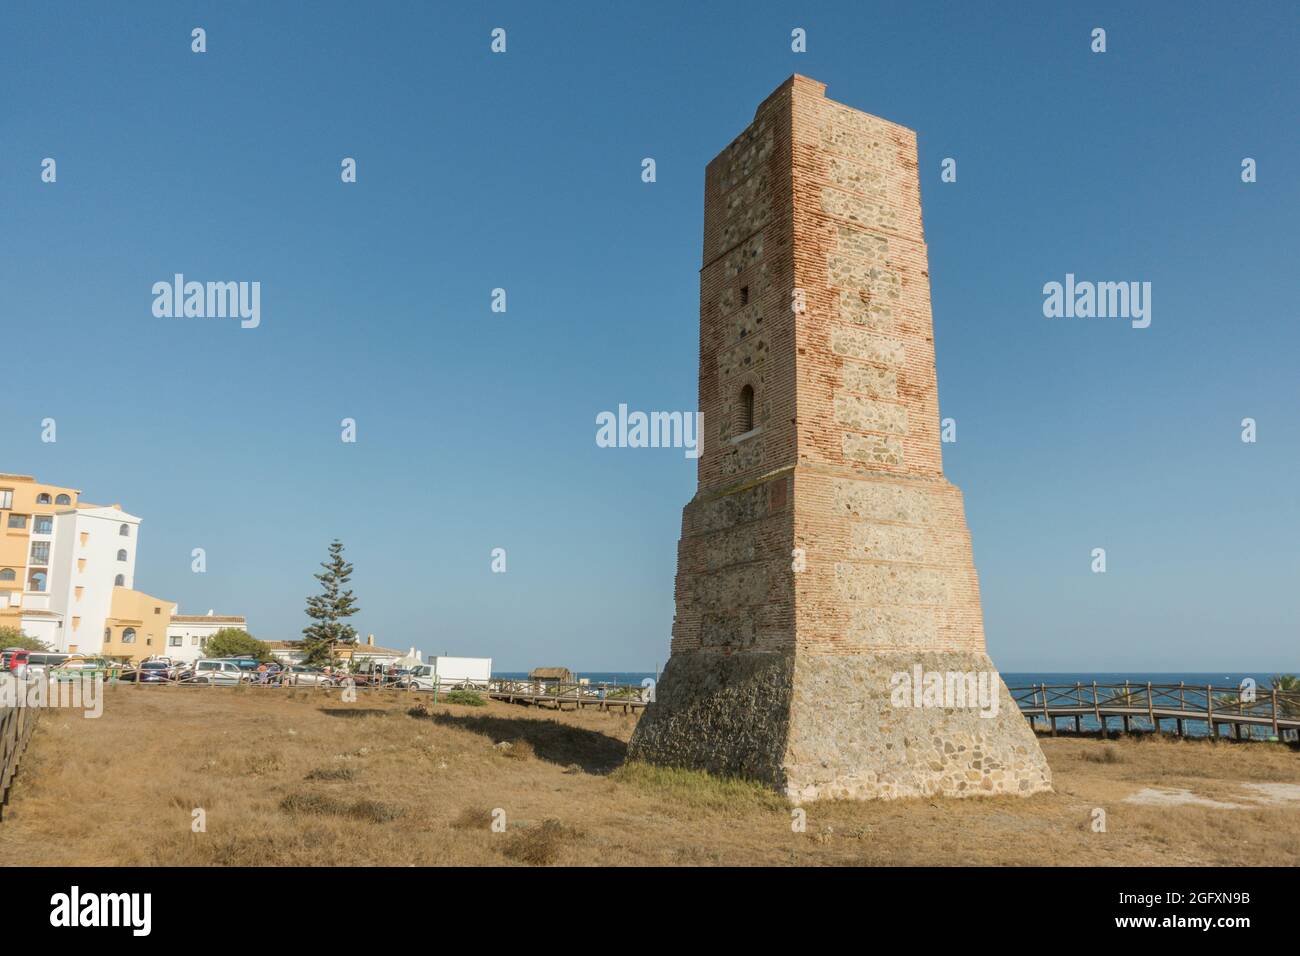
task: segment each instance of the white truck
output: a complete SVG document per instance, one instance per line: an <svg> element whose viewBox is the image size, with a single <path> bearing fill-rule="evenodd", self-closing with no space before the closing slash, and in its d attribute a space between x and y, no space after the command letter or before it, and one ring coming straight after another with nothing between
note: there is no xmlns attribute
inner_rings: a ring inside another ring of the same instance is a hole
<svg viewBox="0 0 1300 956"><path fill-rule="evenodd" d="M436 682L441 690L464 688L485 689L490 679L492 660L488 658L475 658L442 656L429 658L426 662L413 668L404 681L415 690L432 690Z"/></svg>

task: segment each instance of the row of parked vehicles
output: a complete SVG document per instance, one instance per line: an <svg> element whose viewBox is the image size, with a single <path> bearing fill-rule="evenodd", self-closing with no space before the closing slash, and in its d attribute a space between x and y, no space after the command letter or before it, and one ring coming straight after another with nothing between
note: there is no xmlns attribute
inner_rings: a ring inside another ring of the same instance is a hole
<svg viewBox="0 0 1300 956"><path fill-rule="evenodd" d="M42 676L51 671L70 674L102 670L111 666L110 662L103 658L85 655L40 652L14 648L6 648L0 652L0 672L8 672L20 678Z"/></svg>
<svg viewBox="0 0 1300 956"><path fill-rule="evenodd" d="M86 655L31 651L17 648L0 650L0 669L22 679L32 679L44 676L74 676L85 673L114 673L120 680L147 683L182 683L215 684L253 683L333 686L341 680L342 675L331 674L320 668L301 665L283 665L277 662L263 663L251 657L233 657L202 659L192 662L178 662L166 657L153 657L136 666L116 663L105 658Z"/></svg>
<svg viewBox="0 0 1300 956"><path fill-rule="evenodd" d="M72 676L89 672L115 676L118 680L145 683L226 684L243 683L282 686L337 686L350 679L355 685L431 691L436 681L445 689L449 686L445 679L440 681L434 669L428 665L406 668L367 666L359 674L304 665L263 662L249 656L234 656L183 662L162 656L152 657L136 665L114 662L102 657L8 648L0 652L0 671L7 671L20 678Z"/></svg>
<svg viewBox="0 0 1300 956"><path fill-rule="evenodd" d="M142 681L165 680L198 683L246 683L282 685L339 686L347 679L356 686L424 690L432 690L438 675L428 665L411 668L371 666L355 672L299 665L283 665L277 662L260 662L250 657L229 657L200 660L177 672L162 658L144 662L133 677L125 673L124 679L137 679ZM442 680L441 684L445 689L449 682Z"/></svg>
<svg viewBox="0 0 1300 956"><path fill-rule="evenodd" d="M340 678L322 668L303 665L285 665L278 662L262 662L253 657L235 656L219 658L206 658L191 662L176 662L164 657L151 658L132 669L124 670L121 676L122 680L154 683L233 684L246 683L272 685L335 686Z"/></svg>

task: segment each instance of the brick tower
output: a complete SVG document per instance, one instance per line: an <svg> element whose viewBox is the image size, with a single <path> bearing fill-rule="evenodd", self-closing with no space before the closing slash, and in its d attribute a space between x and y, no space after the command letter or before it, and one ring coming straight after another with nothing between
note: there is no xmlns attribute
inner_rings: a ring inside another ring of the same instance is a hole
<svg viewBox="0 0 1300 956"><path fill-rule="evenodd" d="M758 778L797 800L1034 792L1050 788L1050 771L1029 728L986 655L977 579L961 495L942 472L927 255L922 229L915 132L824 98L824 84L794 75L758 106L753 123L707 166L701 302L699 402L704 425L696 495L683 511L671 657L630 745L631 758ZM968 698L932 696L934 673ZM994 692L981 710L972 700L979 680Z"/></svg>

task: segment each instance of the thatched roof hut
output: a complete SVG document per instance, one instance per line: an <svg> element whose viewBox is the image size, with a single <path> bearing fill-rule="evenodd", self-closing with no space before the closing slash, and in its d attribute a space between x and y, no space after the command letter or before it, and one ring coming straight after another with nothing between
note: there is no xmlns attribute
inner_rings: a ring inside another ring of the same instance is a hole
<svg viewBox="0 0 1300 956"><path fill-rule="evenodd" d="M576 683L576 677L569 669L562 667L539 667L532 669L529 673L529 680L536 681L555 681L563 683Z"/></svg>

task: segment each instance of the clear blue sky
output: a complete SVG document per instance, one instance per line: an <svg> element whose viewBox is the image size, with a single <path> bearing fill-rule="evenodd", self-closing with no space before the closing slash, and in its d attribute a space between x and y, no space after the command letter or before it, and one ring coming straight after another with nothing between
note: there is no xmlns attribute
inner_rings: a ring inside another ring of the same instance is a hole
<svg viewBox="0 0 1300 956"><path fill-rule="evenodd" d="M387 645L494 657L498 668L650 669L667 658L680 510L695 490L695 464L676 450L596 448L594 415L618 405L663 410L695 408L703 166L752 119L755 106L793 71L825 81L829 97L918 129L942 412L959 423L944 466L966 495L991 652L1003 670L1297 668L1300 568L1297 210L1298 24L1294 3L992 4L543 4L23 3L0 9L0 299L6 379L1 470L34 474L143 516L136 586L198 612L244 613L263 639L297 638L316 565L337 535L356 566L357 626ZM1041 286L1070 271L1082 278L1153 282L1153 325L1043 318ZM178 271L194 279L261 281L262 324L153 318L151 286ZM507 29L508 53L489 53L489 30ZM358 183L340 183L342 157L358 159ZM490 289L508 289L508 313L489 311ZM1090 573L1092 548L1107 548L1108 574ZM359 442L339 441L341 418L358 420ZM1258 444L1240 442L1240 420L1258 420ZM207 29L208 53L190 53L192 27ZM490 573L492 548L507 548L508 573ZM1094 26L1108 30L1108 53L1089 52ZM1240 182L1242 157L1258 160L1258 183ZM58 160L58 183L40 183L42 158ZM958 182L940 183L940 161L958 159ZM808 53L789 51L793 27L808 30ZM207 549L208 573L190 573L193 547ZM640 161L656 158L658 182L640 182ZM39 441L44 417L57 419L57 443Z"/></svg>

